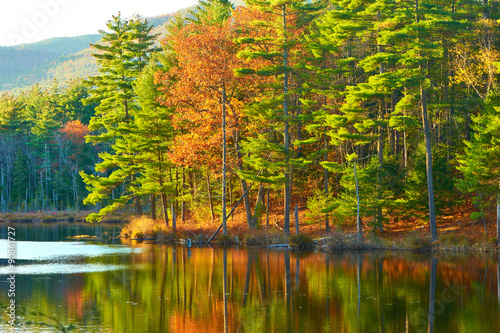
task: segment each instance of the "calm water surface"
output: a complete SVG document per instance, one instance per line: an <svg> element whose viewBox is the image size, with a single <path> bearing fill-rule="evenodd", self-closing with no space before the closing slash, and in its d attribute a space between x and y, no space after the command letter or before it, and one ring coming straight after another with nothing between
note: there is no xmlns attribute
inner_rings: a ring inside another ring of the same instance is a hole
<svg viewBox="0 0 500 333"><path fill-rule="evenodd" d="M61 332L70 328L74 332L313 332L500 332L499 264L497 257L476 255L472 256L418 255L395 253L348 253L331 256L317 253L299 255L280 250L231 248L227 249L173 247L131 242L124 244L100 244L93 242L60 242L65 230L58 229L58 237L51 228L42 241L34 236L17 240L16 289L17 328L13 330L8 324L8 284L6 280L10 273L4 258L0 270L1 332ZM7 257L7 241L0 242L0 258ZM16 234L21 235L33 226L17 225ZM86 234L105 232L101 230L85 229ZM40 235L43 230L27 231Z"/></svg>

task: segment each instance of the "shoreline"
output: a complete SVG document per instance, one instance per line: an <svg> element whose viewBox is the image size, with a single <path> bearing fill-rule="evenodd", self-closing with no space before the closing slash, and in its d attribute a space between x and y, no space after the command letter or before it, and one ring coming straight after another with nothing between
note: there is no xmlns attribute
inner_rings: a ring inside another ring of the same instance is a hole
<svg viewBox="0 0 500 333"><path fill-rule="evenodd" d="M319 224L301 223L299 236L295 235L295 228L291 229L292 234L286 238L280 225L262 226L254 230L248 228L242 216L238 216L228 227L228 237L219 233L212 243L222 246L242 245L246 247L277 248L287 248L293 251L316 251L326 253L332 253L348 251L398 251L414 253L500 253L500 249L496 244L496 239L486 237L484 233L475 229L484 227L473 221L456 220L447 224L441 223L437 242L432 242L429 235L428 226L413 223L405 228L398 226L396 232L394 225L388 224L385 231L375 235L369 226L365 226L363 242L358 245L356 240L355 229L346 222L343 227L333 224L331 233L326 233ZM170 226L166 226L159 220L154 221L145 216L135 217L124 213L107 216L101 223L115 225L123 225L122 232L118 238L139 241L145 241L157 244L173 244L184 245L189 238L193 246L201 245L206 247L207 241L216 229L216 225L212 223L199 223L195 221L187 221L183 224L178 224L175 235ZM85 218L90 212L82 211L78 212L0 213L0 224L5 223L28 224L86 223ZM493 226L491 222L490 233Z"/></svg>

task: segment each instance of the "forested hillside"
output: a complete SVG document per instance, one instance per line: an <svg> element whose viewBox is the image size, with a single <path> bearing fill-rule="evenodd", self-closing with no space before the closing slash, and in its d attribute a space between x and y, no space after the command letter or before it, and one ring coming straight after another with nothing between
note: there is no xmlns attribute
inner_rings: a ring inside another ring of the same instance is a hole
<svg viewBox="0 0 500 333"><path fill-rule="evenodd" d="M15 94L28 90L31 86L38 83L43 88L47 88L54 78L62 83L77 78L84 78L98 73L97 65L91 54L90 44L99 42L102 37L98 34L81 36L54 38L35 43L6 47L0 47L0 93L9 91ZM165 24L176 15L185 15L187 10L176 13L161 15L148 19L154 27L154 33L165 34Z"/></svg>
<svg viewBox="0 0 500 333"><path fill-rule="evenodd" d="M79 65L87 71L81 74L87 75L96 73L96 67L91 57L83 55L90 52L83 53L81 52L89 48L89 44L97 42L101 39L99 34L68 38L56 38L35 43L9 47L0 47L0 91L5 91L27 87L39 82L49 83L54 77L63 82L69 79L78 77L76 73L74 75L71 71L64 73L51 73L51 70L63 64L70 58L80 58Z"/></svg>
<svg viewBox="0 0 500 333"><path fill-rule="evenodd" d="M500 100L498 90L500 9L497 2L469 0L457 1L332 0L328 1L246 1L246 7L235 7L226 0L206 0L186 19L178 17L169 24L167 33L155 37L151 26L140 18L113 17L93 52L100 72L83 83L77 81L62 91L55 85L43 91L36 87L17 97L3 94L0 106L2 210L36 210L98 208L88 219L94 222L115 211L134 208L136 214L150 214L170 225L172 209L184 220L184 216L223 217L228 206L241 196L248 225L257 229L269 198L283 210L282 226L288 234L294 206L308 207L312 219L326 226L356 220L360 236L363 227L380 233L386 224L405 218L429 225L432 239L437 239L437 227L442 211L472 202L476 209L473 219L500 219Z"/></svg>

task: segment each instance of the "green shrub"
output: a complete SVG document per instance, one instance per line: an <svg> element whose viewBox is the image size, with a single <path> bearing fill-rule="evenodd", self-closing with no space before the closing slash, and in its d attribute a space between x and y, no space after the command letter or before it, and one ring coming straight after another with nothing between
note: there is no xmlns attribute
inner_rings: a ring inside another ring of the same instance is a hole
<svg viewBox="0 0 500 333"><path fill-rule="evenodd" d="M308 235L301 233L289 236L289 244L293 251L313 250L315 246L315 243L313 239Z"/></svg>

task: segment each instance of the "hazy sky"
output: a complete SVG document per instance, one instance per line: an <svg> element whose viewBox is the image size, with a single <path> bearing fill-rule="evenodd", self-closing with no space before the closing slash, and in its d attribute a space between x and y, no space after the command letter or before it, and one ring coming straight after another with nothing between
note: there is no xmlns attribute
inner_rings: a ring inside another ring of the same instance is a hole
<svg viewBox="0 0 500 333"><path fill-rule="evenodd" d="M0 0L0 46L7 46L34 42L53 37L62 37L98 33L98 29L105 29L105 22L121 10L122 16L129 17L136 13L148 17L171 13L196 4L198 0Z"/></svg>

